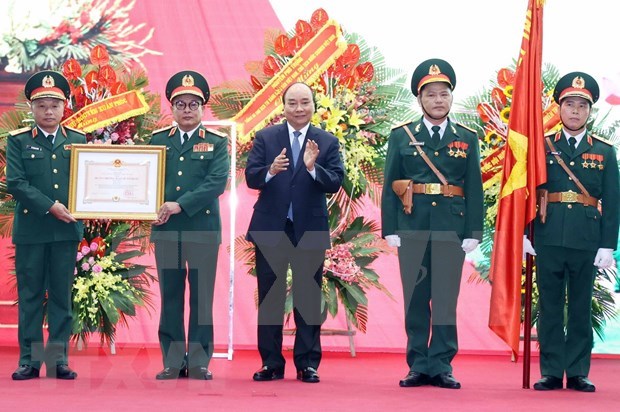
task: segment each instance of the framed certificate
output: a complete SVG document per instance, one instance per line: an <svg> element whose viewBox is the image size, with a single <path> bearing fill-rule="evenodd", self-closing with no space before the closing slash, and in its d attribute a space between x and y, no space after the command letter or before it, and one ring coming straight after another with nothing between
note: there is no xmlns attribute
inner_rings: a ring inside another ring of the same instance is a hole
<svg viewBox="0 0 620 412"><path fill-rule="evenodd" d="M156 220L158 208L163 204L166 148L162 146L138 145L109 145L73 144L71 150L70 187L68 206L70 213L78 219L148 220Z"/></svg>

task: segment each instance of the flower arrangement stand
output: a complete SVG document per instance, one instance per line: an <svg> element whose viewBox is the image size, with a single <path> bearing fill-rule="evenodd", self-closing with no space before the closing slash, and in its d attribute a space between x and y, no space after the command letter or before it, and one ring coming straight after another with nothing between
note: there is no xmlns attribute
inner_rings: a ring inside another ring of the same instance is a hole
<svg viewBox="0 0 620 412"><path fill-rule="evenodd" d="M84 346L84 342L81 337L78 337L76 345L77 346L77 350L79 351L83 350ZM109 345L111 354L114 355L116 354L115 342L112 340L110 340Z"/></svg>
<svg viewBox="0 0 620 412"><path fill-rule="evenodd" d="M356 335L356 331L353 327L349 319L346 317L347 329L341 329L321 328L321 335L326 336L348 336L349 342L349 348L351 357L356 357L356 353L354 339L353 337ZM293 328L283 329L283 335L295 335L297 329Z"/></svg>

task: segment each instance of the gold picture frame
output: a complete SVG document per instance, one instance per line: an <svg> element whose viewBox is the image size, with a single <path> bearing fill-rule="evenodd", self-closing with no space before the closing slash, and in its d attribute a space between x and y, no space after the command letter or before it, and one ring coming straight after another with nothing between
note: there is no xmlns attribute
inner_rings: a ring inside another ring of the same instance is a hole
<svg viewBox="0 0 620 412"><path fill-rule="evenodd" d="M166 147L154 145L110 145L72 144L71 149L70 184L68 211L77 219L143 220L150 221L157 219L157 211L163 203L164 196Z"/></svg>

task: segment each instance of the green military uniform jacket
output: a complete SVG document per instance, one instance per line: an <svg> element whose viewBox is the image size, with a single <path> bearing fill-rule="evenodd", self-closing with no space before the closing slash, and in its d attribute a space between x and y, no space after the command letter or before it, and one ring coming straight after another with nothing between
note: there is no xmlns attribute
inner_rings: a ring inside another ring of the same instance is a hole
<svg viewBox="0 0 620 412"><path fill-rule="evenodd" d="M555 148L555 154L545 143L547 171L547 183L540 187L552 193L571 191L581 193L575 183L558 163L554 155L557 154L585 187L591 196L602 201L602 214L596 207L584 205L580 203L548 203L546 223L542 224L539 217L536 221L534 234L535 238L535 245L557 246L576 249L595 251L601 248L616 249L618 240L620 189L618 164L614 147L607 142L591 134L586 133L573 154L562 131L549 135Z"/></svg>
<svg viewBox="0 0 620 412"><path fill-rule="evenodd" d="M164 201L178 202L182 209L181 213L171 216L166 224L159 226L153 226L151 240L186 241L200 243L217 244L221 243L221 224L219 204L219 197L226 188L230 164L228 150L228 141L225 134L210 130L201 125L194 133L188 142L181 146L179 128L171 126L154 132L149 144L166 146L166 157Z"/></svg>
<svg viewBox="0 0 620 412"><path fill-rule="evenodd" d="M390 134L385 170L385 178L382 199L382 236L396 234L403 236L411 235L412 231L455 231L460 238L472 238L481 240L483 219L483 198L478 139L473 131L457 123L449 121L438 148L433 146L429 132L421 119L394 128ZM405 131L405 126L409 129L431 161L447 179L449 184L462 187L465 197L436 195L413 194L413 214L405 214L400 200L392 189L392 181L403 179L411 179L416 183L440 183L439 179L418 153L417 149Z"/></svg>
<svg viewBox="0 0 620 412"><path fill-rule="evenodd" d="M61 241L81 240L83 236L83 228L81 223L64 223L47 212L56 201L68 206L71 144L86 143L85 135L79 131L60 126L54 140L53 147L39 128L24 128L11 132L7 144L7 189L17 202L14 217L14 222L12 239L14 244L31 244Z"/></svg>

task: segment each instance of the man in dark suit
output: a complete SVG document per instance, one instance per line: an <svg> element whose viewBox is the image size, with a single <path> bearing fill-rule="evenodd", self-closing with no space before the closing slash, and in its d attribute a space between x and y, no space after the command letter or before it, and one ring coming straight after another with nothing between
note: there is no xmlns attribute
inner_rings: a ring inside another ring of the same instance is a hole
<svg viewBox="0 0 620 412"><path fill-rule="evenodd" d="M155 378L159 380L175 379L180 376L208 380L213 378L208 368L213 352L213 320L212 307L219 246L221 242L221 224L219 208L219 196L225 191L230 167L227 135L205 128L202 123L204 107L209 97L209 89L206 79L199 73L192 71L182 71L171 77L166 86L166 96L170 102L174 119L177 124L154 132L149 144L166 146L166 158L164 203L158 211L158 218L154 223L151 239L155 244L155 253L161 296L161 313L158 333L163 357L164 368ZM184 315L186 278L189 284L189 328L186 340Z"/></svg>
<svg viewBox="0 0 620 412"><path fill-rule="evenodd" d="M78 375L68 367L67 348L72 329L72 312L71 297L78 243L83 237L83 227L69 212L65 206L68 202L71 145L75 143L86 143L85 135L81 132L61 126L66 101L70 96L70 85L62 74L52 71L41 71L30 77L25 86L25 97L30 100L35 125L11 132L7 145L7 188L17 202L15 212L12 238L15 245L15 264L19 306L18 335L20 350L19 368L12 375L12 380L26 380L39 377L41 362L45 360L47 376L59 379L75 379ZM44 345L42 326L44 318L44 303L47 299L48 342Z"/></svg>
<svg viewBox="0 0 620 412"><path fill-rule="evenodd" d="M406 377L400 381L400 387L415 387L429 384L443 388L458 389L462 386L453 376L451 362L458 350L456 319L457 302L465 254L475 249L482 236L483 212L483 197L478 142L475 132L450 120L448 116L453 100L452 92L456 82L455 73L449 63L440 59L430 59L420 64L413 73L412 90L423 112L422 119L393 128L389 138L382 198L382 234L391 246L397 246L405 305L405 327L408 339L407 348L407 360L410 370ZM404 181L412 195L413 208L405 208L392 186L395 181Z"/></svg>
<svg viewBox="0 0 620 412"><path fill-rule="evenodd" d="M259 302L258 313L258 346L263 365L252 377L258 382L284 378L285 359L282 354L282 333L288 269L290 263L293 281L292 285L296 331L294 347L294 361L297 371L297 379L310 383L319 382L318 368L321 358L320 334L321 320L321 292L323 265L326 250L331 246L325 194L338 192L343 180L344 168L339 152L339 143L336 137L309 124L315 109L312 89L304 83L294 83L283 92L285 123L266 128L257 132L248 160L245 175L248 187L260 190L246 237L255 244Z"/></svg>
<svg viewBox="0 0 620 412"><path fill-rule="evenodd" d="M539 299L538 339L540 346L540 366L542 378L534 384L534 390L551 390L563 388L563 378L566 373L566 388L584 392L595 392L595 386L588 378L593 338L591 311L593 288L597 267L606 268L614 265L613 252L618 242L620 190L618 165L614 147L608 142L588 132L587 125L592 106L599 97L599 85L589 74L574 71L562 77L554 89L554 99L559 104L562 130L545 137L547 182L539 188L546 191L547 205L544 211L545 219L540 216L536 219L534 229ZM535 254L526 240L524 247Z"/></svg>

